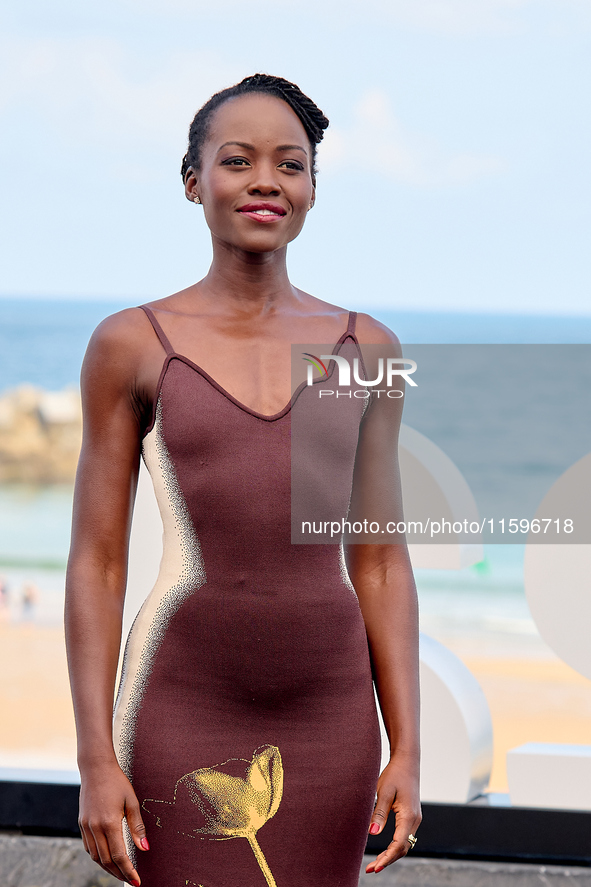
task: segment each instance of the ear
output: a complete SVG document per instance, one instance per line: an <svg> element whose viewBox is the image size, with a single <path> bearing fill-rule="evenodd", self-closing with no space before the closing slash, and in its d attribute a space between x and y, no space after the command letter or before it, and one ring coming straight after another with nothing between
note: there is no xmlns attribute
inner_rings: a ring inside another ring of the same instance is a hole
<svg viewBox="0 0 591 887"><path fill-rule="evenodd" d="M185 177L185 195L187 200L194 202L195 197L199 196L199 183L197 175L193 168L189 167Z"/></svg>
<svg viewBox="0 0 591 887"><path fill-rule="evenodd" d="M313 185L312 191L309 208L310 209L314 206L316 197L316 190L315 181Z"/></svg>

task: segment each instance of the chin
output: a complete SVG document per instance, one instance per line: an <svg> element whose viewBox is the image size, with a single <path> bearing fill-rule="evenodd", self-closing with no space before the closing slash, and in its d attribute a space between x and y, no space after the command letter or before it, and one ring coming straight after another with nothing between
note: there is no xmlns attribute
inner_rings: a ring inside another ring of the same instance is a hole
<svg viewBox="0 0 591 887"><path fill-rule="evenodd" d="M263 231L259 236L255 236L247 238L238 238L233 241L233 246L246 252L257 253L272 253L285 247L289 241L284 238L280 238L269 236L265 236Z"/></svg>

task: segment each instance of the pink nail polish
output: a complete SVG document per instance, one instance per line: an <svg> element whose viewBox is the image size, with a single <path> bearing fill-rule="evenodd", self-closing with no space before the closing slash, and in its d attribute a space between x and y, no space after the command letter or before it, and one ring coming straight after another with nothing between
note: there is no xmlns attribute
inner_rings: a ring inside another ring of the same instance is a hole
<svg viewBox="0 0 591 887"><path fill-rule="evenodd" d="M149 850L149 844L147 838L143 837L140 841L140 846L145 850Z"/></svg>
<svg viewBox="0 0 591 887"><path fill-rule="evenodd" d="M373 835L378 833L379 831L379 824L375 822L371 824L369 831L369 833Z"/></svg>

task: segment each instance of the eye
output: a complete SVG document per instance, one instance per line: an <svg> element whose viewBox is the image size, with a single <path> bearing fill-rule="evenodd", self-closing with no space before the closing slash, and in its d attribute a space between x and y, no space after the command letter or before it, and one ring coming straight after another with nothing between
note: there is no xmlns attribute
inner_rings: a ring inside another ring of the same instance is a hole
<svg viewBox="0 0 591 887"><path fill-rule="evenodd" d="M279 164L280 169L281 167L293 170L301 171L305 170L303 164L298 161L292 160L286 160Z"/></svg>
<svg viewBox="0 0 591 887"><path fill-rule="evenodd" d="M249 165L249 162L245 158L241 157L232 157L222 161L222 165L234 166L238 166Z"/></svg>

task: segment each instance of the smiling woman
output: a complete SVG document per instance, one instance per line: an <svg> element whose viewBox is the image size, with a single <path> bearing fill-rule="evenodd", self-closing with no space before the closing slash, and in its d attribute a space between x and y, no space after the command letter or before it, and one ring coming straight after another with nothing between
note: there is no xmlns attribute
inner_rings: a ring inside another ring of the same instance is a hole
<svg viewBox="0 0 591 887"><path fill-rule="evenodd" d="M317 386L306 386L304 360L293 392L292 344L335 342L332 354L362 361L364 343L397 350L397 337L373 319L322 301L292 286L286 271L286 246L300 233L316 192L315 150L329 121L297 87L281 78L257 75L215 95L195 116L182 169L186 198L202 205L212 238L213 260L206 277L184 291L108 317L92 335L82 370L84 438L78 471L66 597L67 647L77 726L81 780L80 825L85 848L96 862L120 879L147 887L257 887L356 887L367 834L381 832L391 808L397 813L394 841L367 869L376 872L410 850L421 817L418 796L418 640L416 595L406 545L291 544L292 414L312 422L318 438L308 439L304 483L312 483L319 509L346 517L350 502L388 494L391 518L402 517L397 462L400 402L344 397L338 410L318 408ZM164 552L158 577L128 635L114 716L112 711L125 589L128 539L140 457L151 474L163 522ZM373 679L390 741L391 761L379 776L380 742ZM329 438L334 458L315 459L314 442Z"/></svg>
<svg viewBox="0 0 591 887"><path fill-rule="evenodd" d="M298 88L282 79L257 75L215 96L196 114L189 133L189 149L183 160L181 170L188 198L203 204L207 222L215 239L218 234L223 242L232 236L227 223L233 224L234 236L247 237L244 247L259 250L275 250L297 237L304 223L306 213L314 204L316 176L316 147L328 125L328 119ZM269 231L250 225L240 225L239 216L270 227ZM252 137L237 139L236 132ZM225 139L232 132L235 138Z"/></svg>

